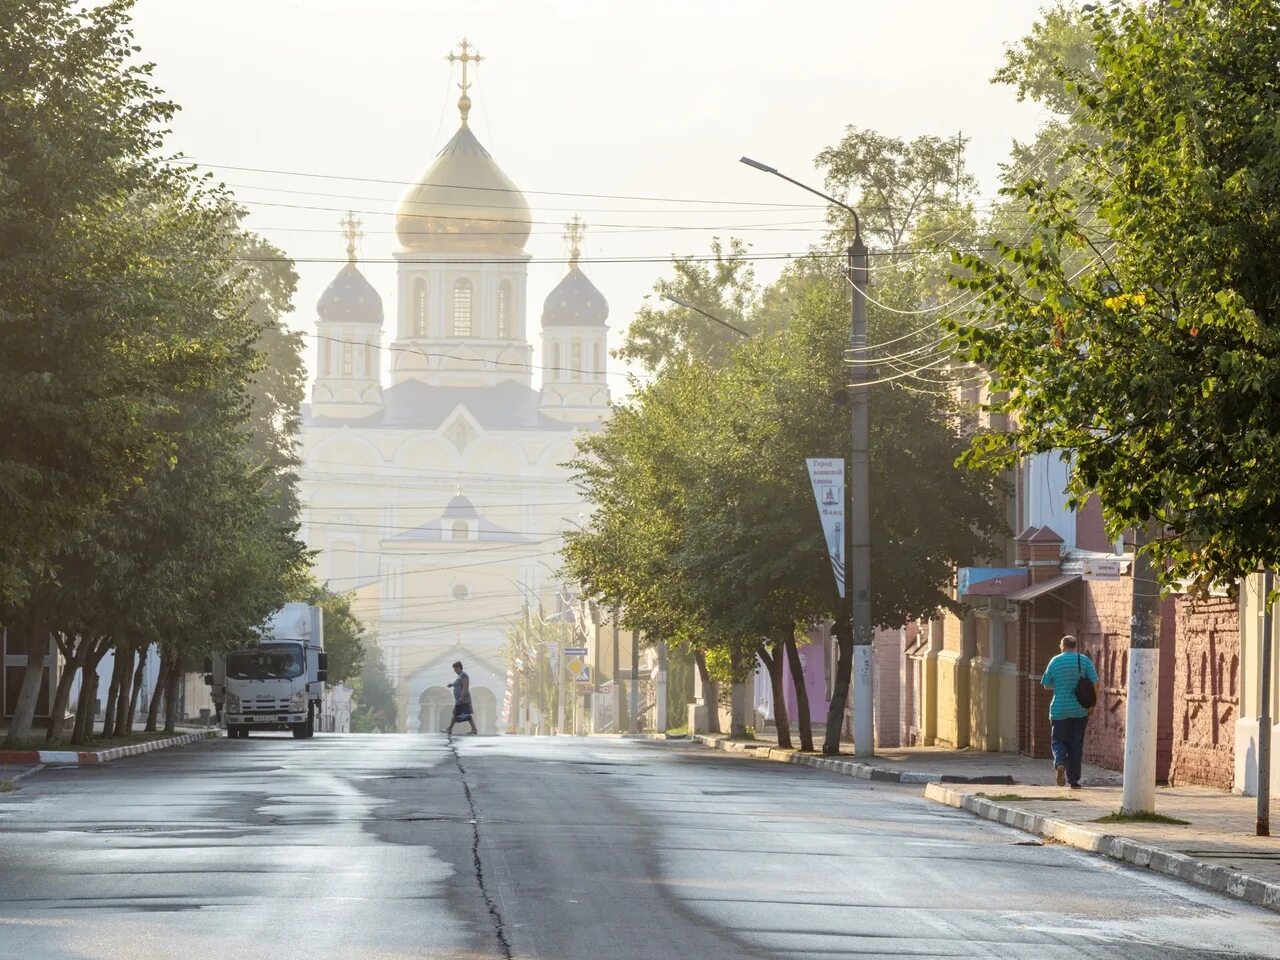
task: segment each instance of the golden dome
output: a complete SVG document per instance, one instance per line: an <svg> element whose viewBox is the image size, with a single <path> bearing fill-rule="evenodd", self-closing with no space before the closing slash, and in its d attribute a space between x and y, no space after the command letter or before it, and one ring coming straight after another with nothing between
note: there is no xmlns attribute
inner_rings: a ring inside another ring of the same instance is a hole
<svg viewBox="0 0 1280 960"><path fill-rule="evenodd" d="M462 126L440 152L426 173L405 193L397 209L396 230L403 249L410 252L485 252L510 255L522 253L531 229L531 213L524 196L493 160L468 127L464 109Z"/></svg>

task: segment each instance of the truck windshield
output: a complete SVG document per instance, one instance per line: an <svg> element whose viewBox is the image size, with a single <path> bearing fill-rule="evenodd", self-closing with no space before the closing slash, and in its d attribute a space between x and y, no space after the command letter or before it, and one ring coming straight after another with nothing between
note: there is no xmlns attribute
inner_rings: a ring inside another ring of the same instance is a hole
<svg viewBox="0 0 1280 960"><path fill-rule="evenodd" d="M303 672L303 659L300 647L292 645L264 646L252 650L233 653L228 657L226 672L229 678L245 680L279 679L296 677Z"/></svg>

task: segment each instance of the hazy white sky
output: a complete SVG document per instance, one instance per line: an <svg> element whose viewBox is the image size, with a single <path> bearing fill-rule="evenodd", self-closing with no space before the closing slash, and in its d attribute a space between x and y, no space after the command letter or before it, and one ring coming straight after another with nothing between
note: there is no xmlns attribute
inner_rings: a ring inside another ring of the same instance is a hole
<svg viewBox="0 0 1280 960"><path fill-rule="evenodd" d="M907 138L924 133L971 136L970 163L987 196L1012 138L1028 138L1038 121L1037 107L1017 103L1009 89L988 83L1005 47L1025 34L1039 11L1036 0L792 0L256 0L139 0L135 33L161 84L182 106L171 145L201 163L396 181L417 179L457 126L457 72L443 58L465 35L484 57L474 81L471 127L527 197L534 212L528 326L536 348L541 301L563 273L563 263L537 263L537 257L564 259L561 224L577 211L589 225L583 257L634 257L706 252L712 235L745 237L759 254L802 250L821 233L821 214L798 189L736 163L746 153L820 186L812 158L852 124ZM250 224L298 259L301 279L293 325L311 332L315 301L345 256L337 220L350 207L364 220L363 259L386 259L395 247L393 211L403 188L396 185L215 169L252 211ZM611 303L611 345L664 267L660 263L583 265ZM557 192L770 203L784 210L561 196ZM370 261L363 269L384 297L388 342L394 317L394 266ZM779 264L761 263L760 279L776 276Z"/></svg>

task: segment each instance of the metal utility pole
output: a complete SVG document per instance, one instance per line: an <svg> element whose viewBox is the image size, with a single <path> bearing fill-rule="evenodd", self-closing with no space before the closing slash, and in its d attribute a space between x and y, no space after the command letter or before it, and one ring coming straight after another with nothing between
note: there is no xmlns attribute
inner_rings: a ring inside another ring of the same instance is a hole
<svg viewBox="0 0 1280 960"><path fill-rule="evenodd" d="M555 665L557 710L556 715L556 736L561 735L564 731L564 702L565 698L564 679L565 672L564 667L565 656L564 651L568 641L565 635L564 609L560 611L561 618L560 641L556 654Z"/></svg>
<svg viewBox="0 0 1280 960"><path fill-rule="evenodd" d="M624 711L623 694L623 688L621 682L619 608L615 605L612 610L612 667L614 686L614 705L615 709L614 728L615 733L622 733L622 719Z"/></svg>
<svg viewBox="0 0 1280 960"><path fill-rule="evenodd" d="M1127 682L1122 802L1121 809L1124 814L1154 813L1157 749L1159 665L1160 601L1156 573L1150 554L1143 549L1148 540L1148 529L1140 528L1135 531L1135 558L1132 570L1131 630Z"/></svg>
<svg viewBox="0 0 1280 960"><path fill-rule="evenodd" d="M873 632L870 594L869 383L872 371L867 357L866 292L868 277L868 251L862 239L858 212L849 205L751 158L742 157L740 162L780 178L818 196L849 213L854 222L854 238L847 251L849 279L851 284L851 345L853 366L851 397L851 453L849 477L849 510L850 548L847 560L846 580L850 602L850 625L852 637L851 664L841 659L828 718L823 754L837 754L851 673L854 704L854 755L867 757L874 754L872 647Z"/></svg>
<svg viewBox="0 0 1280 960"><path fill-rule="evenodd" d="M628 732L635 732L639 719L638 678L640 633L633 630L632 635L632 675L630 695L630 716L628 726Z"/></svg>
<svg viewBox="0 0 1280 960"><path fill-rule="evenodd" d="M874 752L872 685L872 641L873 637L870 596L869 415L869 389L870 369L866 355L868 342L865 298L868 274L868 252L858 229L848 251L848 266L851 285L851 348L854 361L851 400L850 518L851 546L847 579L851 601L851 623L853 640L854 756L871 756Z"/></svg>
<svg viewBox="0 0 1280 960"><path fill-rule="evenodd" d="M1258 746L1258 771L1256 835L1270 837L1269 822L1271 741L1271 683L1273 640L1273 609L1271 599L1274 583L1273 570L1266 569L1263 580L1263 597L1264 611L1262 635Z"/></svg>

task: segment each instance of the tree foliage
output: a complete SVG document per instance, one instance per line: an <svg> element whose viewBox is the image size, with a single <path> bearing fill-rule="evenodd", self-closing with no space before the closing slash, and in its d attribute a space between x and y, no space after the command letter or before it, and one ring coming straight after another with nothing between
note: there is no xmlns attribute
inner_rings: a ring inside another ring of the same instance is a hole
<svg viewBox="0 0 1280 960"><path fill-rule="evenodd" d="M242 213L222 189L180 165L161 162L164 125L175 109L150 82L151 67L138 62L129 27L129 3L119 0L90 8L65 0L16 0L0 11L0 240L7 253L0 266L0 505L8 521L0 550L0 617L13 643L25 641L29 660L8 738L18 742L28 735L49 634L85 678L81 701L93 700L96 664L111 647L119 656L107 703L133 704L141 674L123 666L153 644L160 647L172 727L176 678L209 651L245 642L274 609L303 586L307 555L297 535L293 448L302 383L299 339L282 328L296 277L277 250L241 228ZM120 734L126 711L108 712L106 730ZM59 735L62 717L54 716L48 734ZM81 716L74 737L88 734Z"/></svg>
<svg viewBox="0 0 1280 960"><path fill-rule="evenodd" d="M1261 566L1280 563L1280 549L1271 533L1280 481L1280 423L1276 418L1280 363L1280 280L1273 268L1280 231L1274 212L1280 199L1280 130L1274 120L1280 85L1275 68L1280 9L1273 0L1182 0L1170 3L1096 6L1087 15L1097 62L1087 68L1064 58L1050 64L1073 113L1094 135L1069 139L1058 151L1060 178L1031 177L1013 190L1027 208L1030 228L1021 241L1001 244L998 260L957 255L967 274L955 282L979 297L957 333L969 356L995 372L998 409L1013 416L1015 432L979 438L972 459L1000 467L1032 451L1066 450L1074 460L1072 488L1076 501L1097 492L1112 534L1155 520L1165 532L1149 544L1163 578L1232 582Z"/></svg>

